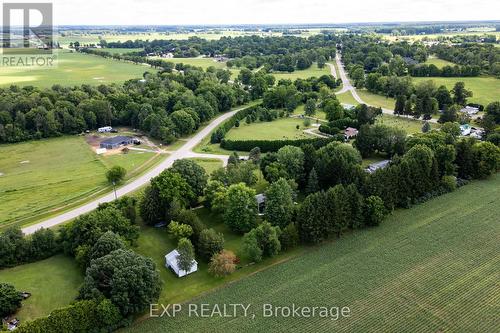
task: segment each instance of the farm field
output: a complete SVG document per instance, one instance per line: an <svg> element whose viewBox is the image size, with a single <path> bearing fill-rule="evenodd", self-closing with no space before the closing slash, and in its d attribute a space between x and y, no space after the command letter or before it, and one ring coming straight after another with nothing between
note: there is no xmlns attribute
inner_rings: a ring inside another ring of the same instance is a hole
<svg viewBox="0 0 500 333"><path fill-rule="evenodd" d="M500 194L500 177L497 173L492 179L474 182L458 190L409 209L397 211L378 227L354 232L322 245L309 249L307 253L243 279L193 300L194 304L250 304L250 317L226 318L215 316L211 318L187 317L186 304L176 318L151 318L129 328L125 332L171 332L228 331L305 332L313 330L348 332L495 332L498 326L496 305L500 296L498 288L499 242L500 231L497 219L500 209L495 200ZM326 318L262 317L262 305L268 303L278 306L303 306L350 307L350 317L333 320Z"/></svg>
<svg viewBox="0 0 500 333"><path fill-rule="evenodd" d="M292 118L283 118L268 122L258 122L246 124L243 120L238 128L234 127L226 134L225 138L233 140L271 140L294 139L306 138L311 136L303 132L304 127L302 119ZM295 128L299 124L300 129Z"/></svg>
<svg viewBox="0 0 500 333"><path fill-rule="evenodd" d="M433 80L438 88L441 85L445 85L448 89L452 89L455 83L460 81L465 83L465 88L473 92L473 97L468 98L468 102L483 104L485 106L490 103L500 99L499 93L500 91L500 80L493 77L452 77L448 78L442 77L434 77L418 78L414 77L413 80L416 83L428 80Z"/></svg>
<svg viewBox="0 0 500 333"><path fill-rule="evenodd" d="M94 153L83 137L77 136L67 136L58 138L4 145L0 145L0 194L2 201L0 208L0 229L9 225L23 223L22 219L29 217L34 219L37 215L52 211L75 201L97 193L107 187L105 172L108 168L114 165L122 165L129 173L128 177L133 175L132 171L137 169L156 155L152 153L131 151L127 154L121 154L106 156L99 156Z"/></svg>
<svg viewBox="0 0 500 333"><path fill-rule="evenodd" d="M11 268L0 270L0 281L12 284L17 290L30 292L33 296L22 302L22 307L15 316L22 321L35 319L39 317L48 315L53 310L68 305L77 297L80 284L83 282L83 275L76 263L74 259L64 255L57 255L47 259Z"/></svg>
<svg viewBox="0 0 500 333"><path fill-rule="evenodd" d="M214 67L218 69L226 69L232 72L232 79L236 78L240 70L241 69L235 68L228 68L225 62L219 62L211 58L198 57L196 58L171 58L169 59L157 57L152 57L150 58L160 59L177 64L178 63L182 63L188 65L200 67L205 70L210 67Z"/></svg>
<svg viewBox="0 0 500 333"><path fill-rule="evenodd" d="M135 52L140 52L144 50L143 48L131 48L133 49L127 48L103 48L102 51L104 51L108 52L112 54L123 54Z"/></svg>
<svg viewBox="0 0 500 333"><path fill-rule="evenodd" d="M158 59L162 59L162 60L174 63L182 63L186 65L201 67L205 70L209 67L213 66L213 67L221 69L227 69L227 65L223 62L219 62L215 60L212 58L198 57L194 58L169 58L153 57L149 57L151 58Z"/></svg>
<svg viewBox="0 0 500 333"><path fill-rule="evenodd" d="M114 83L119 83L130 79L141 78L145 71L155 71L148 66L134 64L101 57L66 51L59 51L57 58L57 67L53 68L40 68L30 69L18 67L2 68L0 75L0 86L8 86L12 84L23 86L30 85L45 88L58 84L69 86L87 84L94 85Z"/></svg>
<svg viewBox="0 0 500 333"><path fill-rule="evenodd" d="M313 63L311 67L307 69L303 70L297 70L291 73L283 72L276 72L270 73L276 78L276 82L282 79L289 80L295 80L300 78L305 79L312 77L319 77L323 75L331 75L330 67L326 66L322 69L318 67L316 63Z"/></svg>

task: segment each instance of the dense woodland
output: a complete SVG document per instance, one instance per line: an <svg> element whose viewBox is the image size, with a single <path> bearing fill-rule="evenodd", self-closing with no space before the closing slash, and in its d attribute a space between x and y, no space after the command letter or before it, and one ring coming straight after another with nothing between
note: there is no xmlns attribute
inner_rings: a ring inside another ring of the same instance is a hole
<svg viewBox="0 0 500 333"><path fill-rule="evenodd" d="M244 68L234 84L227 83L230 77L229 71L211 68L206 71L196 67L179 65L179 73L164 71L157 74L146 73L144 80L131 80L121 85L109 85L70 87L54 86L50 89L11 86L0 90L0 142L13 142L57 136L64 134L77 134L103 126L114 125L124 125L139 129L154 138L170 143L179 137L191 134L202 124L222 112L255 99L263 98L269 117L277 113L276 109L283 109L290 112L308 98L317 98L321 92L337 87L339 83L326 74L318 78L300 79L293 82L284 79L275 86L275 78L264 70L254 73Z"/></svg>
<svg viewBox="0 0 500 333"><path fill-rule="evenodd" d="M218 114L250 100L250 94L240 86L224 83L217 76L216 72L206 72L190 67L181 74L163 73L156 75L147 73L144 80L131 80L121 85L100 85L96 87L85 85L78 87L64 87L57 84L50 89L41 89L28 86L23 88L15 86L0 89L0 142L14 142L70 134L77 134L103 126L114 125L125 125L142 130L146 133L167 143L180 136L189 134L196 130L202 122L206 121Z"/></svg>
<svg viewBox="0 0 500 333"><path fill-rule="evenodd" d="M486 73L496 76L500 78L500 49L493 44L471 43L462 43L464 44L450 46L445 44L440 44L432 46L430 50L431 52L436 54L439 58L470 68L479 68Z"/></svg>

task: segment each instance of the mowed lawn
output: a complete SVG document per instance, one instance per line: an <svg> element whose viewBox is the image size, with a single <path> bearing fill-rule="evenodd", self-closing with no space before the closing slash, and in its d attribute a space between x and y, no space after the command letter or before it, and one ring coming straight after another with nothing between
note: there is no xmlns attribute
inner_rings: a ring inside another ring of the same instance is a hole
<svg viewBox="0 0 500 333"><path fill-rule="evenodd" d="M350 91L346 91L346 92L339 94L336 95L336 97L341 103L346 104L353 105L355 106L359 104L354 98L351 93Z"/></svg>
<svg viewBox="0 0 500 333"><path fill-rule="evenodd" d="M425 64L429 65L432 64L439 68L441 68L445 66L452 66L452 67L456 65L455 63L442 59L432 56L425 61Z"/></svg>
<svg viewBox="0 0 500 333"><path fill-rule="evenodd" d="M15 316L22 321L35 319L39 317L48 315L53 310L68 305L77 297L79 287L83 281L83 274L78 267L74 259L64 255L57 255L44 260L7 269L0 270L0 281L12 284L17 290L29 292L33 295L28 299L22 302L22 307Z"/></svg>
<svg viewBox="0 0 500 333"><path fill-rule="evenodd" d="M485 106L492 102L500 100L500 79L484 76L486 77L452 77L448 78L444 77L414 77L413 80L416 83L428 80L433 80L437 87L444 85L451 90L456 82L465 82L465 88L473 92L473 97L468 98L468 102L483 104Z"/></svg>
<svg viewBox="0 0 500 333"><path fill-rule="evenodd" d="M247 125L243 119L238 128L234 127L226 134L225 138L229 140L274 140L295 139L308 138L312 136L303 132L306 128L303 123L303 119L291 118L283 118L268 122L255 122ZM299 125L299 130L295 127Z"/></svg>
<svg viewBox="0 0 500 333"><path fill-rule="evenodd" d="M96 56L78 53L71 53L68 51L60 51L57 56L57 62L55 68L42 68L2 67L0 74L0 86L8 86L14 84L23 86L30 85L45 88L57 84L68 86L87 84L94 85L124 82L129 79L142 78L144 72L148 71L152 72L155 70L147 66L134 64Z"/></svg>
<svg viewBox="0 0 500 333"><path fill-rule="evenodd" d="M198 268L197 272L182 278L178 278L175 274L165 267L165 255L176 248L177 243L169 236L165 228L142 227L137 247L133 249L143 255L152 258L156 265L161 277L163 287L159 302L164 304L180 302L184 302L212 289L219 287L230 281L235 280L271 265L294 256L305 250L301 248L281 254L275 258L267 259L260 263L249 266L249 260L242 253L242 236L232 232L225 226L220 215L214 214L205 208L195 210L196 213L207 228L212 228L224 235L225 243L224 248L234 252L241 260L239 269L228 278L218 278L211 276L208 272L208 263L197 256Z"/></svg>
<svg viewBox="0 0 500 333"><path fill-rule="evenodd" d="M405 130L407 134L413 134L422 132L422 127L424 123L423 121L405 117L400 115L400 117L386 114L382 114L381 116L377 117L376 124L382 124L388 126L394 127ZM432 129L436 129L440 127L440 124L430 123Z"/></svg>
<svg viewBox="0 0 500 333"><path fill-rule="evenodd" d="M214 171L222 167L223 166L223 162L222 161L217 159L199 158L192 158L195 162L203 168L207 174L207 175L211 175Z"/></svg>
<svg viewBox="0 0 500 333"><path fill-rule="evenodd" d="M276 82L282 79L289 80L293 81L300 78L302 79L306 79L311 77L315 77L319 78L323 75L331 75L330 69L326 64L324 68L318 68L317 64L313 63L310 68L303 70L296 70L290 73L286 72L273 72L272 75L276 77Z"/></svg>
<svg viewBox="0 0 500 333"><path fill-rule="evenodd" d="M107 186L105 171L113 165L120 165L127 169L130 177L134 171L156 155L152 153L132 151L125 155L120 154L103 157L96 155L85 141L84 137L76 136L67 136L58 138L4 145L0 145L0 197L2 198L0 206L0 228L13 224L22 224L25 217L34 220L37 214L46 213L55 209L93 194Z"/></svg>
<svg viewBox="0 0 500 333"><path fill-rule="evenodd" d="M385 108L385 109L394 110L395 104L395 100L396 99L372 93L364 89L357 89L357 92L360 98L368 105Z"/></svg>
<svg viewBox="0 0 500 333"><path fill-rule="evenodd" d="M223 318L216 316L210 318L188 317L186 303L181 314L175 317L151 318L129 328L125 332L309 332L313 331L334 332L496 332L498 328L498 302L500 295L498 284L498 268L500 264L500 227L498 223L500 208L496 199L500 196L500 175L492 179L474 182L458 190L407 210L398 210L378 227L357 231L322 245L310 248L308 253L250 276L193 300L197 304L251 304L249 318ZM350 307L350 317L337 320L317 317L311 318L274 317L262 318L262 305L268 303L278 306L301 306Z"/></svg>

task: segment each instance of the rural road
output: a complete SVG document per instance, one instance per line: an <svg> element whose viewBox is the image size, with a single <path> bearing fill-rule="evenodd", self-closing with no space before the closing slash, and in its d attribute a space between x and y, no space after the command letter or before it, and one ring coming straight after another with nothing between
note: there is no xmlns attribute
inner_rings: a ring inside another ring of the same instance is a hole
<svg viewBox="0 0 500 333"><path fill-rule="evenodd" d="M361 104L365 104L370 105L362 100L358 94L355 87L351 84L348 78L341 60L340 56L337 52L336 58L336 62L340 77L343 83L343 87L340 91L336 92L337 95L343 93L350 92L356 101ZM386 108L382 108L382 112L385 114L394 115L394 111ZM437 120L433 118L434 119L427 120L432 123L437 123ZM329 64L329 65L333 72L336 70L333 65Z"/></svg>
<svg viewBox="0 0 500 333"><path fill-rule="evenodd" d="M237 112L244 108L243 107L221 115L187 141L184 145L174 152L158 165L141 176L116 190L117 196L121 197L149 183L150 179L157 176L164 170L172 166L176 160L186 158L209 158L222 160L224 165L227 165L228 156L224 155L202 154L192 152L193 148L197 145L219 125ZM49 228L69 221L81 215L89 212L97 208L99 204L115 200L114 192L111 192L106 195L74 209L39 223L22 228L23 233L27 234L31 234L42 228ZM367 104L361 99L356 90L351 84L347 76L339 54L336 55L336 62L339 74L343 84L343 88L335 94L341 94L349 91L357 102L361 104ZM336 73L335 68L332 64L328 64L334 77L336 77ZM393 110L386 109L382 108L383 113L394 115ZM433 118L430 122L437 122ZM311 131L310 134L317 135Z"/></svg>
<svg viewBox="0 0 500 333"><path fill-rule="evenodd" d="M229 156L221 155L201 154L195 153L191 150L197 145L219 125L237 112L246 107L242 107L223 114L216 118L208 125L192 137L182 146L174 152L158 165L141 176L116 190L117 196L121 197L136 190L149 183L150 179L157 176L164 170L172 166L176 160L186 158L204 158L221 159L225 165ZM49 228L69 221L81 215L89 212L97 208L99 204L113 201L115 198L114 191L106 195L86 204L64 213L39 223L22 228L23 234L31 234L42 228Z"/></svg>

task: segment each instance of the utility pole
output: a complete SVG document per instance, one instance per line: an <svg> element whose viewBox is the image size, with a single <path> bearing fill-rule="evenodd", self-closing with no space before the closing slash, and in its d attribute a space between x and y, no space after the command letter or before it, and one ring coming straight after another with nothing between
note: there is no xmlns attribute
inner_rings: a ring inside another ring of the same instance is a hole
<svg viewBox="0 0 500 333"><path fill-rule="evenodd" d="M115 187L116 184L114 180L112 183L113 185L115 197L115 200L117 200L116 185Z"/></svg>

